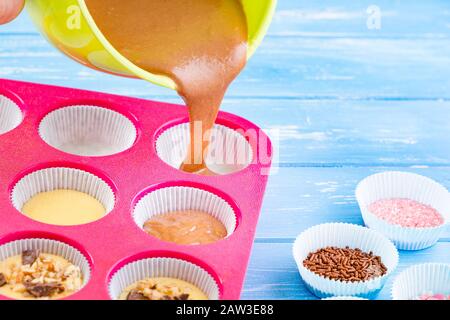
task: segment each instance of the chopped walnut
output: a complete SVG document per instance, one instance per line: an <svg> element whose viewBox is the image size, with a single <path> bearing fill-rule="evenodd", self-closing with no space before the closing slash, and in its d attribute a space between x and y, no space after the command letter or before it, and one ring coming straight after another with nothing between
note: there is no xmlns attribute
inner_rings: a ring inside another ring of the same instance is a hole
<svg viewBox="0 0 450 320"><path fill-rule="evenodd" d="M174 285L161 285L156 283L150 279L146 279L138 282L135 289L131 290L127 296L127 300L189 300L189 293L183 291L178 287Z"/></svg>
<svg viewBox="0 0 450 320"><path fill-rule="evenodd" d="M68 293L78 291L82 286L83 281L81 271L79 267L69 262L60 261L53 256L48 254L43 254L38 251L27 250L22 253L20 263L14 261L7 264L3 271L0 275L3 275L6 284L14 292L23 294L24 298L49 298L62 293Z"/></svg>

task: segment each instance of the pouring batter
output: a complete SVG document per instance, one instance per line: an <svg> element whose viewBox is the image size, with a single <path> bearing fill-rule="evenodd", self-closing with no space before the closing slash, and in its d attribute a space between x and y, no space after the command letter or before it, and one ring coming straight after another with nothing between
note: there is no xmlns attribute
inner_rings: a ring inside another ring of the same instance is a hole
<svg viewBox="0 0 450 320"><path fill-rule="evenodd" d="M247 41L248 37L247 22L241 2L237 0L173 0L167 1L157 0L85 0L86 4L96 24L111 44L124 56L138 66L152 73L168 76L177 84L177 90L189 108L191 138L187 156L180 168L186 172L208 175L214 174L207 169L204 158L210 141L211 131L227 88L245 66L247 58ZM199 137L195 129L196 124L202 133Z"/></svg>

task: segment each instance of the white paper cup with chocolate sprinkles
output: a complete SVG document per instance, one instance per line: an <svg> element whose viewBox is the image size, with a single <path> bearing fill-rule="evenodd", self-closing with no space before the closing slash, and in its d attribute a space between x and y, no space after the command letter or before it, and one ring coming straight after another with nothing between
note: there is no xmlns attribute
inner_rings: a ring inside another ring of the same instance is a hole
<svg viewBox="0 0 450 320"><path fill-rule="evenodd" d="M392 240L397 247L402 250L420 250L434 245L443 234L450 220L450 195L445 187L429 178L408 172L393 172L376 173L364 179L357 186L355 194L366 226L382 233Z"/></svg>
<svg viewBox="0 0 450 320"><path fill-rule="evenodd" d="M133 123L125 116L115 111L102 107L87 105L76 105L61 108L51 112L43 118L39 126L39 134L44 141L51 146L57 149L67 153L83 156L107 156L119 153L132 147L137 137L137 131Z"/></svg>
<svg viewBox="0 0 450 320"><path fill-rule="evenodd" d="M11 200L14 207L23 214L34 220L49 224L66 226L71 225L79 225L93 222L102 218L113 210L115 202L115 194L109 184L99 177L89 172L79 169L64 167L53 167L35 171L26 175L16 183L11 192Z"/></svg>
<svg viewBox="0 0 450 320"><path fill-rule="evenodd" d="M395 269L399 259L397 250L391 241L378 232L361 226L342 223L328 223L311 227L299 235L293 245L293 254L301 276L310 291L317 296L321 298L336 296L353 296L365 298L372 298L377 295L384 285L386 280Z"/></svg>
<svg viewBox="0 0 450 320"><path fill-rule="evenodd" d="M112 277L109 283L109 293L112 299L117 300L218 300L220 296L220 290L218 285L213 276L204 269L193 263L184 260L173 258L156 257L140 260L127 264L118 270Z"/></svg>
<svg viewBox="0 0 450 320"><path fill-rule="evenodd" d="M450 264L436 263L427 263L412 266L403 271L395 278L392 289L392 296L393 300L450 300Z"/></svg>
<svg viewBox="0 0 450 320"><path fill-rule="evenodd" d="M0 135L10 131L19 126L23 118L21 110L17 104L7 97L0 94Z"/></svg>
<svg viewBox="0 0 450 320"><path fill-rule="evenodd" d="M242 170L252 163L253 159L253 151L251 146L243 134L237 131L222 125L216 124L212 130L211 141L205 160L207 166L209 170L218 175L224 175L234 173ZM160 134L156 141L156 150L158 155L162 161L174 168L179 169L186 157L190 140L190 131L188 123L183 123L167 129Z"/></svg>
<svg viewBox="0 0 450 320"><path fill-rule="evenodd" d="M77 249L61 241L39 238L30 238L12 241L0 246L0 295L15 299L60 299L71 295L82 289L88 282L90 278L91 270L89 262L85 256Z"/></svg>
<svg viewBox="0 0 450 320"><path fill-rule="evenodd" d="M236 228L237 222L236 214L232 206L225 200L221 197L211 192L199 188L184 186L171 186L157 189L148 193L137 202L133 211L133 218L138 227L149 234L154 236L162 240L185 245L206 244L216 242L228 237L233 233Z"/></svg>

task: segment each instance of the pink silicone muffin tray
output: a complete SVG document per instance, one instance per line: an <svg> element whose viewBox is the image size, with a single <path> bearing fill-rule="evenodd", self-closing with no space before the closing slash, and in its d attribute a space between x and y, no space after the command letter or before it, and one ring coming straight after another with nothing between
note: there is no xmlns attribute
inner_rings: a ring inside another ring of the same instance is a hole
<svg viewBox="0 0 450 320"><path fill-rule="evenodd" d="M158 157L155 146L158 135L167 128L187 121L187 110L185 106L176 105L87 91L0 79L0 94L14 101L22 111L23 120L16 128L0 136L0 207L0 245L16 240L31 238L46 238L62 241L80 250L86 257L91 265L91 276L89 282L79 291L65 299L111 299L108 290L108 283L114 273L129 262L151 257L169 257L182 259L194 263L208 271L215 278L220 290L220 299L239 299L242 288L267 181L266 173L270 167L270 162L262 164L257 160L239 172L221 176L207 177L184 173L168 165ZM150 191L168 186L186 186L198 188L214 193L229 203L235 211L237 219L236 229L228 238L212 244L187 246L164 242L148 235L136 225L132 217L132 211L136 202ZM16 183L26 175L37 170L55 167L65 167L79 169L92 173L107 182L114 192L116 198L113 210L100 220L84 225L64 227L45 224L30 219L13 207L11 200L11 192ZM48 113L60 108L75 105L93 105L117 111L132 121L137 131L137 137L132 147L115 155L96 157L88 157L69 154L52 147L42 140L38 132L40 122ZM246 120L228 113L220 112L217 123L232 129L254 130L259 131L258 127ZM258 142L248 138L255 158L258 154ZM271 146L269 141L264 152L271 154ZM258 139L267 139L266 135L260 135Z"/></svg>

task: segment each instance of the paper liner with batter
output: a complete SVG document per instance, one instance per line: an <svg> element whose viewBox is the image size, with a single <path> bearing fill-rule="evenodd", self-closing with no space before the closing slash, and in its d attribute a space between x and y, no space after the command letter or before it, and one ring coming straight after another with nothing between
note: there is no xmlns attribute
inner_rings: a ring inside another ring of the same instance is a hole
<svg viewBox="0 0 450 320"><path fill-rule="evenodd" d="M200 289L207 296L209 300L218 300L220 295L219 286L212 276L207 271L195 264L184 260L173 258L150 258L136 261L128 264L119 269L112 277L109 283L109 293L112 299L117 300L123 291L129 286L139 281L147 278L164 277L173 278L185 281L194 285Z"/></svg>
<svg viewBox="0 0 450 320"><path fill-rule="evenodd" d="M115 196L113 191L109 185L103 180L95 175L86 171L78 169L62 167L54 167L35 171L25 176L16 183L12 190L11 197L12 204L18 210L22 212L23 205L34 196L40 193L61 189L66 190L73 190L85 193L97 199L105 208L105 215L113 210L115 201Z"/></svg>
<svg viewBox="0 0 450 320"><path fill-rule="evenodd" d="M237 172L242 170L252 163L253 159L253 151L251 146L242 133L217 123L212 130L211 140L205 160L207 166L210 170L219 175L223 175ZM174 168L179 169L182 163L186 158L188 148L190 140L190 132L188 123L184 123L172 127L162 132L157 139L156 144L156 151L161 160Z"/></svg>
<svg viewBox="0 0 450 320"><path fill-rule="evenodd" d="M91 273L91 267L87 258L77 249L63 242L55 240L40 238L30 238L26 239L22 239L13 241L0 245L0 261L4 261L10 257L20 255L26 250L38 250L42 253L50 254L62 257L80 268L83 278L83 282L82 286L84 287L89 281Z"/></svg>
<svg viewBox="0 0 450 320"><path fill-rule="evenodd" d="M133 213L133 219L142 230L145 222L154 216L176 211L187 211L192 210L205 212L210 214L221 222L225 227L227 231L227 237L233 233L237 224L237 219L233 208L223 199L217 195L208 191L197 188L184 186L173 186L157 189L150 192L139 200L135 206Z"/></svg>

